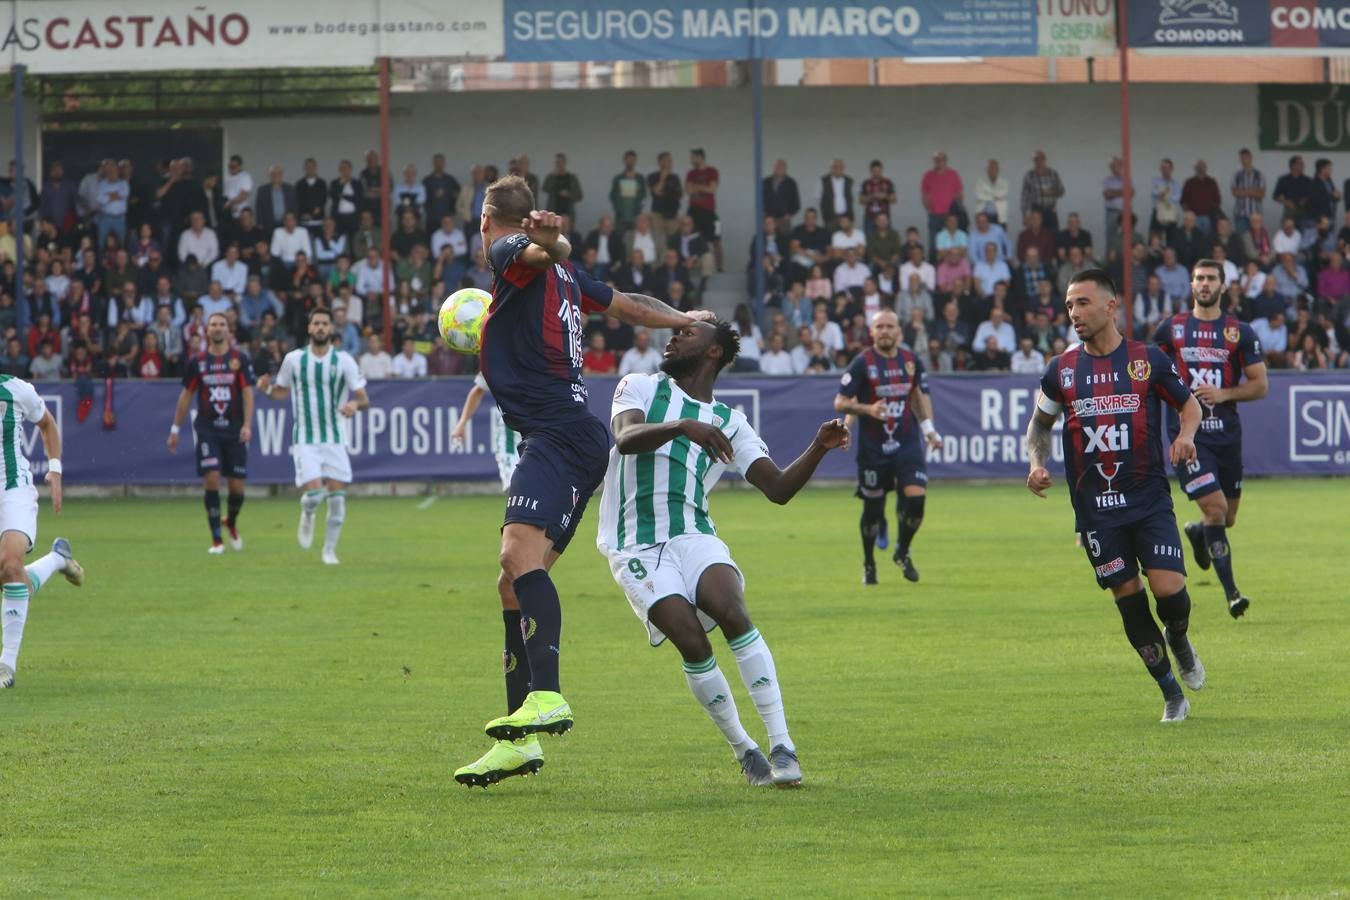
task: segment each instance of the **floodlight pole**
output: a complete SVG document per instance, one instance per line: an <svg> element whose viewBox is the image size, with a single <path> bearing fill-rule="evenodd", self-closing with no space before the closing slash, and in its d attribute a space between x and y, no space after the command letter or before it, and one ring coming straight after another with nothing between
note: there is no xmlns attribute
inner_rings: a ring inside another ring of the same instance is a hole
<svg viewBox="0 0 1350 900"><path fill-rule="evenodd" d="M764 216L762 140L762 73L763 65L757 32L757 15L753 20L756 24L751 36L751 55L750 64L752 77L753 167L753 183L755 202L754 235L754 294L751 305L753 321L758 322L758 312L763 302L766 281L764 269L764 259L766 251L765 238L762 227ZM752 13L756 4L752 2Z"/></svg>
<svg viewBox="0 0 1350 900"><path fill-rule="evenodd" d="M1133 338L1133 298L1132 271L1133 227L1130 142L1129 49L1127 22L1127 0L1116 3L1118 13L1117 34L1120 57L1120 99L1122 166L1122 240L1121 244L1122 266L1121 288L1126 337Z"/></svg>
<svg viewBox="0 0 1350 900"><path fill-rule="evenodd" d="M24 166L24 76L27 66L15 63L12 67L12 74L14 98L14 159L15 167L13 221L15 276L14 296L16 308L16 330L23 340L28 327L29 308L27 295L24 290L24 213L28 198Z"/></svg>
<svg viewBox="0 0 1350 900"><path fill-rule="evenodd" d="M388 56L381 56L378 61L379 73L379 115L381 170L381 191L379 217L381 225L381 253L383 268L384 308L382 318L382 336L385 352L393 355L392 338L392 327L396 304L392 288L391 235L393 207L390 201L391 180L390 175L390 64Z"/></svg>

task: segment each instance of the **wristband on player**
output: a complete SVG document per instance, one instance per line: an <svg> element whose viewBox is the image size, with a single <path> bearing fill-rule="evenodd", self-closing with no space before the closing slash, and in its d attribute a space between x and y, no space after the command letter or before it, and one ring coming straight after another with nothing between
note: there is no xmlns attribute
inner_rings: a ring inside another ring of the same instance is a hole
<svg viewBox="0 0 1350 900"><path fill-rule="evenodd" d="M48 474L54 474L61 475L63 471L61 459L57 458L48 460Z"/></svg>
<svg viewBox="0 0 1350 900"><path fill-rule="evenodd" d="M922 434L926 437L936 435L936 430L931 419L924 419L919 423Z"/></svg>
<svg viewBox="0 0 1350 900"><path fill-rule="evenodd" d="M172 424L170 431L170 435L178 435L180 432L180 426L176 424Z"/></svg>

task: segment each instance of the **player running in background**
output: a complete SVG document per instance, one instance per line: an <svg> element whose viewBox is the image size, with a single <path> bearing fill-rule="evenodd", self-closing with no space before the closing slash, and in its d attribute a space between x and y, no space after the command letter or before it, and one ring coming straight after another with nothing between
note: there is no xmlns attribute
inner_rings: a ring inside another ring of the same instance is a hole
<svg viewBox="0 0 1350 900"><path fill-rule="evenodd" d="M59 572L77 587L85 580L82 567L73 558L69 541L62 537L55 538L50 552L25 568L22 558L32 550L37 534L38 497L24 450L23 422L35 423L48 457L47 483L49 487L53 514L59 515L62 507L62 445L57 425L34 387L26 381L0 374L0 475L0 578L4 579L0 594L0 690L15 686L17 666L30 600L50 578Z"/></svg>
<svg viewBox="0 0 1350 900"><path fill-rule="evenodd" d="M1242 617L1251 602L1236 586L1226 531L1236 523L1242 488L1242 435L1237 403L1264 398L1268 391L1267 371L1258 341L1251 327L1221 309L1225 290L1223 264L1214 260L1201 259L1192 267L1192 311L1176 315L1160 324L1155 340L1174 362L1180 375L1201 402L1204 414L1196 437L1197 460L1176 472L1182 491L1200 507L1204 523L1187 523L1184 528L1199 566L1208 570L1212 562L1224 590L1231 617ZM1180 426L1175 412L1168 411L1168 431L1174 440Z"/></svg>
<svg viewBox="0 0 1350 900"><path fill-rule="evenodd" d="M580 272L568 260L572 247L560 233L561 216L534 209L534 197L521 176L506 176L488 187L479 226L493 277L493 301L483 328L480 369L508 427L523 435L519 462L511 478L502 535L498 592L503 607L508 715L488 722L484 731L497 741L481 758L454 773L460 784L486 786L508 776L537 771L543 760L537 732L561 734L573 725L572 710L560 692L559 669L562 618L560 597L548 572L572 539L590 498L604 476L609 447L609 430L586 408L587 391L581 377L583 326L586 314L599 311L636 326L678 328L695 321L654 298L620 293Z"/></svg>
<svg viewBox="0 0 1350 900"><path fill-rule="evenodd" d="M857 496L864 502L860 524L864 558L863 584L878 584L873 550L884 520L886 493L897 489L897 515L900 529L893 558L908 581L917 582L920 576L910 557L912 541L923 521L927 479L925 456L926 447L940 448L943 442L932 422L932 408L924 366L915 354L901 344L901 332L895 312L884 309L872 315L871 330L874 346L857 356L842 377L833 408L838 412L859 417Z"/></svg>
<svg viewBox="0 0 1350 900"><path fill-rule="evenodd" d="M327 499L325 535L321 557L323 564L338 565L336 550L345 517L345 488L353 479L341 421L370 406L364 378L351 354L332 347L332 315L326 308L318 307L308 313L309 346L292 350L283 359L273 385L268 374L259 379L258 388L273 401L291 396L294 424L291 450L295 468L295 485L303 490L297 539L301 548L308 549L312 544L317 507Z"/></svg>
<svg viewBox="0 0 1350 900"><path fill-rule="evenodd" d="M1077 274L1066 291L1067 315L1081 343L1052 359L1045 370L1025 443L1031 464L1026 486L1041 498L1052 482L1047 469L1054 423L1061 413L1066 417L1061 438L1075 524L1095 570L1099 586L1112 591L1128 639L1165 695L1164 723L1184 720L1190 706L1171 670L1166 646L1176 655L1183 682L1194 691L1204 686L1205 671L1187 636L1190 602L1186 589L1184 561L1163 461L1159 398L1180 412L1179 432L1170 445L1173 466L1195 461L1194 437L1201 418L1200 408L1166 356L1154 345L1125 339L1114 324L1119 301L1111 276L1098 268ZM1160 631L1151 613L1139 574L1142 567L1166 631Z"/></svg>
<svg viewBox="0 0 1350 900"><path fill-rule="evenodd" d="M667 346L661 374L631 374L619 382L611 408L615 442L606 473L597 544L638 617L645 624L652 647L669 637L682 657L686 680L692 693L725 736L751 785L797 785L803 776L788 730L777 673L770 650L751 620L743 598L744 578L717 532L708 511L708 495L726 468L732 466L774 503L787 504L808 481L829 450L848 446L849 433L839 419L824 423L804 453L785 470L779 469L743 413L717 401L712 392L717 376L740 352L736 331L728 322L698 322L677 331ZM768 758L742 727L727 680L718 666L705 632L719 626L734 655L742 679L767 729L771 749Z"/></svg>
<svg viewBox="0 0 1350 900"><path fill-rule="evenodd" d="M520 435L505 425L500 409L494 403L491 410L491 427L490 438L493 452L504 492L509 489L511 477L519 460ZM457 421L451 431L452 445L462 445L466 438L468 424L476 413L485 395L489 393L485 379L480 372L475 377L472 385L466 396Z"/></svg>
<svg viewBox="0 0 1350 900"><path fill-rule="evenodd" d="M204 499L212 543L208 552L214 555L223 554L222 524L228 533L232 548L243 550L243 541L238 531L238 519L245 499L244 488L247 475L247 445L250 440L254 409L254 375L248 354L233 344L228 321L224 314L214 313L207 321L207 349L187 362L167 444L170 454L177 451L181 426L188 415L193 396L197 397L197 414L193 422L197 441L196 462L198 475L203 479ZM227 478L228 492L227 518L222 523L219 492L221 473Z"/></svg>

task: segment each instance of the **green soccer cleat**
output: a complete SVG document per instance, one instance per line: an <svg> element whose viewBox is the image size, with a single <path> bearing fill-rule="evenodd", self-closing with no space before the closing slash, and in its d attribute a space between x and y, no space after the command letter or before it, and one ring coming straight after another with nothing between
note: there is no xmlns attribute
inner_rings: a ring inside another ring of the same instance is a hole
<svg viewBox="0 0 1350 900"><path fill-rule="evenodd" d="M509 777L535 774L544 766L543 753L537 736L532 735L520 741L498 741L479 759L455 771L454 777L457 782L469 787L480 786L485 788Z"/></svg>
<svg viewBox="0 0 1350 900"><path fill-rule="evenodd" d="M560 693L548 691L531 691L520 708L510 715L492 720L484 728L488 736L500 741L515 741L532 734L543 733L560 735L571 729L574 723L570 707Z"/></svg>

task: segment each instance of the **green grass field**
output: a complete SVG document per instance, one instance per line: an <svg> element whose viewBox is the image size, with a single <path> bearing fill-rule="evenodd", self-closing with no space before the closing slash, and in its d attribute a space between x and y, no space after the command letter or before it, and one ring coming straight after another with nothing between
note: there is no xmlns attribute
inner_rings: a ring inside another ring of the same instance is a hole
<svg viewBox="0 0 1350 900"><path fill-rule="evenodd" d="M924 581L910 586L887 564L880 588L861 587L856 502L845 489L811 490L783 509L742 490L718 493L712 511L747 576L749 606L774 653L807 780L801 791L752 790L742 780L725 742L688 693L673 648L652 649L592 544L594 513L555 574L565 603L563 686L578 718L571 736L547 739L541 776L469 792L449 776L487 747L481 724L502 711L501 621L494 589L498 498L448 496L423 509L419 499L351 499L338 569L296 548L294 500L250 501L243 516L246 551L208 558L200 501L71 501L58 524L44 507L41 541L67 533L90 576L80 593L57 579L32 602L16 690L0 692L0 896L477 896L543 894L743 897L929 895L1326 896L1350 890L1350 707L1344 481L1250 482L1233 542L1237 575L1255 604L1245 621L1230 621L1212 573L1192 573L1192 636L1210 673L1187 724L1160 726L1161 696L1124 640L1118 616L1074 542L1063 487L1041 502L1017 486L935 486L914 555ZM713 641L752 735L764 735L723 641Z"/></svg>

